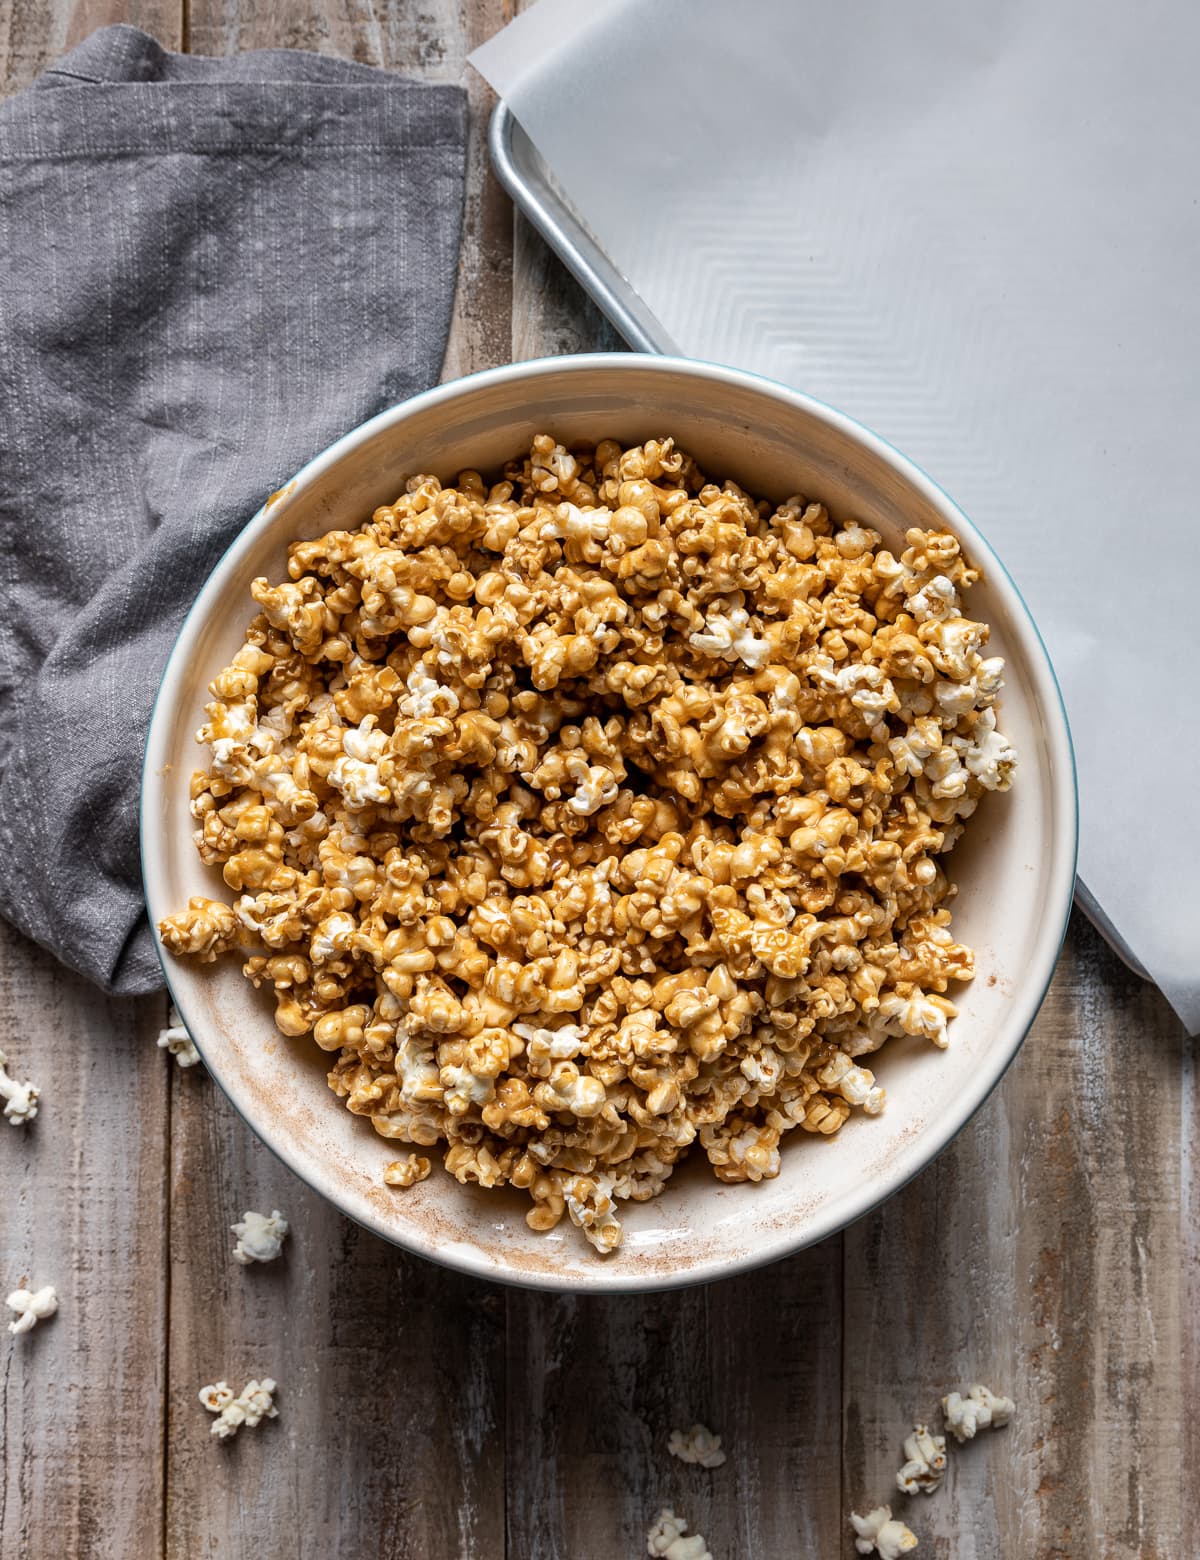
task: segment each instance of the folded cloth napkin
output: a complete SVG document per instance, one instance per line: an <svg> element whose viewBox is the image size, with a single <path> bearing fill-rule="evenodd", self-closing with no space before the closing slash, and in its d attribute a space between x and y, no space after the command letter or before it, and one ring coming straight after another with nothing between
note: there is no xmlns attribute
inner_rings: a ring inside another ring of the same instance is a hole
<svg viewBox="0 0 1200 1560"><path fill-rule="evenodd" d="M218 60L170 54L134 28L101 29L0 112L0 914L90 979L120 993L148 992L163 984L143 906L137 836L139 776L145 733L162 669L187 608L219 556L268 494L343 431L438 380L455 285L465 166L466 102L460 88L415 84L373 68L286 50Z"/></svg>

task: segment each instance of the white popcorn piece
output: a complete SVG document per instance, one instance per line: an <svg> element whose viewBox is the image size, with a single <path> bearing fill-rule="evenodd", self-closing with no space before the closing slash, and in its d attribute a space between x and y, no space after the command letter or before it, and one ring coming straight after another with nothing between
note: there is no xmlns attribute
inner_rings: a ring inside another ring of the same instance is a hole
<svg viewBox="0 0 1200 1560"><path fill-rule="evenodd" d="M490 1078L477 1076L467 1065L450 1065L441 1069L439 1075L440 1085L444 1091L444 1102L447 1110L456 1115L464 1114L471 1106L485 1104L495 1095L494 1081Z"/></svg>
<svg viewBox="0 0 1200 1560"><path fill-rule="evenodd" d="M972 740L965 753L965 766L988 791L1004 791L1010 786L1017 759L1016 751L1011 742L996 729L995 709L988 708L981 712L973 734Z"/></svg>
<svg viewBox="0 0 1200 1560"><path fill-rule="evenodd" d="M406 681L407 695L399 700L399 712L412 718L429 718L437 716L450 716L457 713L461 702L453 689L438 682L423 663L419 662L412 669ZM378 745L378 752L382 752L386 739L383 734L377 733L383 740ZM352 752L348 740L344 745L347 752Z"/></svg>
<svg viewBox="0 0 1200 1560"><path fill-rule="evenodd" d="M176 1007L172 1004L169 1011L168 1026L159 1033L157 1040L158 1047L167 1050L181 1068L189 1068L200 1062L200 1056L186 1028Z"/></svg>
<svg viewBox="0 0 1200 1560"><path fill-rule="evenodd" d="M376 715L367 715L357 727L345 732L342 739L343 753L329 770L329 784L337 790L348 808L359 811L371 805L387 803L391 798L390 788L381 780L378 764L388 740L387 734L376 730L377 719Z"/></svg>
<svg viewBox="0 0 1200 1560"><path fill-rule="evenodd" d="M233 1402L234 1394L228 1383L223 1380L203 1388L198 1395L203 1406L211 1413L218 1414Z"/></svg>
<svg viewBox="0 0 1200 1560"><path fill-rule="evenodd" d="M942 1050L949 1045L947 1014L924 993L918 991L907 997L902 997L895 993L884 993L878 1002L877 1017L892 1033L923 1034Z"/></svg>
<svg viewBox="0 0 1200 1560"><path fill-rule="evenodd" d="M837 1092L848 1104L862 1109L866 1115L878 1115L883 1109L887 1097L883 1088L876 1085L873 1073L868 1069L856 1065L844 1051L840 1051L831 1061L818 1071L817 1079L823 1089Z"/></svg>
<svg viewBox="0 0 1200 1560"><path fill-rule="evenodd" d="M586 1031L581 1025L565 1024L554 1030L522 1022L513 1022L512 1033L525 1041L528 1067L530 1075L548 1077L555 1062L572 1060L579 1055Z"/></svg>
<svg viewBox="0 0 1200 1560"><path fill-rule="evenodd" d="M884 1505L871 1511L864 1517L852 1512L849 1520L856 1534L855 1547L860 1555L877 1554L881 1560L895 1560L918 1547L918 1539L902 1521L892 1518L890 1506Z"/></svg>
<svg viewBox="0 0 1200 1560"><path fill-rule="evenodd" d="M602 766L582 766L575 793L566 803L573 811L582 816L590 816L617 799L619 784L610 770Z"/></svg>
<svg viewBox="0 0 1200 1560"><path fill-rule="evenodd" d="M243 1424L254 1428L265 1418L275 1419L279 1415L273 1400L277 1387L274 1379L250 1380L236 1398L227 1382L222 1380L201 1389L198 1396L203 1408L218 1416L211 1428L212 1435L220 1440L226 1440L236 1434Z"/></svg>
<svg viewBox="0 0 1200 1560"><path fill-rule="evenodd" d="M310 946L312 960L323 962L335 959L351 950L358 925L354 917L343 911L335 911L321 921L314 932Z"/></svg>
<svg viewBox="0 0 1200 1560"><path fill-rule="evenodd" d="M662 1508L658 1513L647 1535L647 1553L652 1557L663 1557L667 1560L713 1560L704 1538L699 1533L686 1536L688 1524L685 1520L677 1516L671 1508Z"/></svg>
<svg viewBox="0 0 1200 1560"><path fill-rule="evenodd" d="M957 590L952 582L943 575L937 575L907 601L908 609L918 623L930 621L944 622L958 606Z"/></svg>
<svg viewBox="0 0 1200 1560"><path fill-rule="evenodd" d="M58 1309L57 1295L53 1286L48 1285L34 1292L21 1287L7 1295L6 1306L16 1313L16 1320L9 1323L9 1333L18 1334L30 1331L39 1321L55 1314Z"/></svg>
<svg viewBox="0 0 1200 1560"><path fill-rule="evenodd" d="M276 1208L268 1217L251 1210L244 1213L242 1220L230 1227L238 1238L232 1254L235 1261L243 1265L273 1261L281 1254L283 1240L288 1234L289 1226Z"/></svg>
<svg viewBox="0 0 1200 1560"><path fill-rule="evenodd" d="M906 1461L896 1474L897 1489L906 1494L924 1493L931 1494L943 1483L947 1464L945 1436L931 1434L925 1424L915 1424L913 1433L905 1440L903 1449Z"/></svg>
<svg viewBox="0 0 1200 1560"><path fill-rule="evenodd" d="M541 535L544 539L563 540L577 545L586 559L599 558L599 549L609 536L612 511L605 507L582 509L569 501L558 505L554 515L542 523Z"/></svg>
<svg viewBox="0 0 1200 1560"><path fill-rule="evenodd" d="M620 1245L623 1233L621 1224L616 1215L614 1198L611 1194L611 1184L601 1179L577 1177L566 1183L564 1189L566 1210L573 1223L581 1230L588 1241L599 1253L606 1254L613 1251Z"/></svg>
<svg viewBox="0 0 1200 1560"><path fill-rule="evenodd" d="M10 1076L5 1070L7 1058L0 1050L0 1096L5 1102L3 1114L12 1126L25 1125L37 1116L40 1091L31 1081L20 1082Z"/></svg>
<svg viewBox="0 0 1200 1560"><path fill-rule="evenodd" d="M726 1454L721 1448L721 1438L701 1424L695 1423L686 1431L672 1429L668 1442L668 1453L685 1463L698 1465L710 1469L725 1464Z"/></svg>
<svg viewBox="0 0 1200 1560"><path fill-rule="evenodd" d="M1015 1408L1014 1402L1006 1397L995 1395L983 1384L973 1384L965 1396L953 1391L941 1400L947 1428L960 1444L974 1437L980 1429L1003 1427L1008 1423Z"/></svg>
<svg viewBox="0 0 1200 1560"><path fill-rule="evenodd" d="M744 608L737 607L728 614L714 613L707 618L704 631L693 631L687 636L691 645L707 654L730 661L740 660L752 670L758 670L768 662L771 652L770 640L756 636L751 629L749 615Z"/></svg>

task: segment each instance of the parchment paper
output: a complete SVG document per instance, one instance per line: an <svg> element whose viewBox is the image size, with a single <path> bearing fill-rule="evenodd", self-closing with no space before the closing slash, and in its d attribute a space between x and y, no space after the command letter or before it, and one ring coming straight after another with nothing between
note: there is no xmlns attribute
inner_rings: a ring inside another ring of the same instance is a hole
<svg viewBox="0 0 1200 1560"><path fill-rule="evenodd" d="M1129 8L1103 0L1004 0L982 9L947 0L859 0L839 7L820 0L542 0L472 57L507 102L602 245L686 354L757 370L816 395L866 422L932 473L998 547L1043 631L1064 690L1080 768L1082 879L1194 1034L1200 1027L1200 822L1193 790L1200 767L1200 676L1194 627L1200 595L1200 89L1200 11L1160 0Z"/></svg>

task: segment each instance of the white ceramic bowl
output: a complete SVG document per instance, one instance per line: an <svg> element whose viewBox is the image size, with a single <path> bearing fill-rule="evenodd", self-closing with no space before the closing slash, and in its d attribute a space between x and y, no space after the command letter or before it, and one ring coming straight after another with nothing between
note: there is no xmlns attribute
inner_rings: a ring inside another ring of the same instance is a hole
<svg viewBox="0 0 1200 1560"><path fill-rule="evenodd" d="M625 1244L612 1258L599 1258L567 1221L545 1236L527 1229L521 1195L461 1187L441 1169L413 1190L396 1192L381 1182L382 1167L401 1150L348 1112L324 1082L329 1059L309 1040L288 1040L274 1029L271 1000L248 987L234 958L207 966L163 958L172 993L208 1067L250 1125L292 1170L356 1221L408 1249L475 1275L550 1289L604 1291L654 1288L707 1280L776 1259L845 1226L898 1189L950 1141L996 1085L1030 1027L1051 976L1071 905L1076 845L1076 806L1070 738L1053 672L1028 611L995 555L946 495L900 454L841 414L776 384L721 367L637 355L597 355L528 362L446 384L376 417L318 456L255 516L216 568L190 613L164 675L146 752L142 820L145 883L152 922L185 906L190 894L222 895L223 883L195 855L187 794L208 680L235 654L253 609L247 586L256 575L283 576L287 543L362 522L416 471L451 479L464 467L495 469L545 430L565 442L610 437L629 443L669 433L716 478L733 477L756 495L781 498L798 491L877 528L894 550L910 524L951 528L986 575L970 599L972 612L992 625L990 650L1008 661L1001 719L1021 758L1012 792L986 798L952 857L956 935L976 949L978 976L962 994L946 1052L922 1040L893 1039L874 1061L889 1102L880 1118L856 1116L830 1141L797 1132L784 1139L781 1176L758 1185L723 1186L699 1163L686 1164L659 1199L624 1211Z"/></svg>

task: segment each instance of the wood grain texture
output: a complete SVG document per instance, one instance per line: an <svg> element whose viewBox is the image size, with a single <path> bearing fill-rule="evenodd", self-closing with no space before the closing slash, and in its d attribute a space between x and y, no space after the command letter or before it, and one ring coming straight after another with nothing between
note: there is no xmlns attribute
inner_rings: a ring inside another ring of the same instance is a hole
<svg viewBox="0 0 1200 1560"><path fill-rule="evenodd" d="M0 925L0 1043L14 1075L37 1082L42 1092L37 1119L22 1128L0 1120L0 1297L17 1287L56 1286L60 1312L19 1337L0 1327L0 1553L8 1560L95 1560L159 1553L163 1474L162 1396L166 1315L164 1180L167 1152L169 1063L155 1044L166 1001L109 1002L8 928Z"/></svg>
<svg viewBox="0 0 1200 1560"><path fill-rule="evenodd" d="M166 1228L164 1188L169 1132L169 1063L154 1041L166 1014L165 1000L109 1002L10 929L0 926L0 1049L43 1090L38 1118L27 1128L0 1127L1 1293L20 1285L54 1283L60 1298L59 1314L18 1339L0 1330L0 1553L23 1560L85 1560L160 1554L164 1479L163 1392L166 1346ZM125 21L151 31L170 48L179 46L183 6L170 0L13 0L0 6L0 96L20 91L67 49L101 25Z"/></svg>
<svg viewBox="0 0 1200 1560"><path fill-rule="evenodd" d="M512 1293L508 1305L508 1555L526 1560L605 1560L644 1553L646 1532L661 1506L670 1506L707 1540L714 1557L832 1555L838 1547L840 1497L841 1238L755 1274L700 1288L644 1296L581 1298ZM729 1460L714 1471L683 1464L666 1451L670 1432L699 1421L720 1433Z"/></svg>
<svg viewBox="0 0 1200 1560"><path fill-rule="evenodd" d="M511 360L518 363L542 356L558 356L578 352L628 350L619 335L526 219L514 211L513 284Z"/></svg>
<svg viewBox="0 0 1200 1560"><path fill-rule="evenodd" d="M1182 1339L1181 1363L1183 1390L1190 1404L1200 1387L1200 1070L1196 1064L1196 1039L1183 1039L1182 1048L1180 1102L1180 1292ZM1179 1450L1182 1462L1180 1528L1185 1534L1200 1534L1200 1426L1194 1413L1184 1412Z"/></svg>
<svg viewBox="0 0 1200 1560"><path fill-rule="evenodd" d="M183 26L183 0L8 0L0 6L0 96L7 96L28 86L50 63L97 28L115 23L128 23L151 33L167 48L180 48Z"/></svg>
<svg viewBox="0 0 1200 1560"><path fill-rule="evenodd" d="M705 1289L604 1300L550 1297L482 1286L404 1256L345 1221L268 1155L204 1074L178 1072L153 1045L164 1004L108 1003L0 927L0 1047L44 1088L43 1110L30 1130L0 1125L0 1240L4 1284L55 1282L63 1310L27 1338L0 1332L0 1555L6 1560L363 1555L400 1560L618 1560L644 1553L645 1530L660 1504L672 1504L723 1560L854 1555L845 1514L888 1499L920 1533L922 1560L1180 1560L1198 1551L1200 1440L1189 1405L1200 1380L1200 1084L1191 1048L1159 994L1132 978L1078 918L1037 1026L1000 1090L931 1169L847 1234L767 1270ZM486 171L487 88L464 63L470 49L508 20L513 0L300 0L287 7L229 0L0 0L0 93L16 91L97 24L125 19L204 54L267 46L316 48L469 88L473 118L465 228L446 377L501 362L621 344ZM953 1452L949 1480L935 1497L904 1500L893 1484L912 1417L937 1418L940 1395L977 1378L1012 1394L1019 1408L1013 1426ZM208 1380L278 1379L280 1419L218 1446L195 1394ZM232 1262L230 1224L249 1208L285 1213L294 1230L279 1264L244 1269ZM722 1434L730 1460L712 1472L669 1459L668 1432L700 1419Z"/></svg>
<svg viewBox="0 0 1200 1560"><path fill-rule="evenodd" d="M295 1560L325 1560L336 1554L397 1560L461 1555L466 1560L501 1560L503 1545L503 1307L499 1292L410 1257L356 1227L300 1182L254 1137L208 1077L183 1074L175 1079L170 1211L169 1469L165 1553L171 1560L216 1555L229 1560L262 1560L279 1552ZM251 1376L276 1378L280 1416L221 1445L211 1437L211 1419L196 1399L201 1386L224 1377L237 1391ZM292 1229L277 1262L243 1267L233 1261L231 1225L248 1209L283 1212Z"/></svg>
<svg viewBox="0 0 1200 1560"><path fill-rule="evenodd" d="M335 1554L414 1560L443 1556L498 1560L504 1553L503 1299L499 1292L407 1257L342 1218L272 1158L207 1080L180 1077L175 1091L171 1208L170 1402L166 1553L170 1558L215 1555L261 1559L261 1534L288 1534L288 1555L324 1560ZM482 86L465 67L465 52L505 20L500 6L429 0L421 8L300 3L282 16L230 0L192 0L188 44L204 54L279 45L330 51L434 81L465 82L472 94L473 124L462 256L447 374L486 366L506 359L511 291L511 232L484 163ZM279 1381L280 1418L219 1447L195 1395L204 1384L223 1375L236 1385L264 1372ZM245 1270L232 1261L229 1225L250 1207L268 1213L278 1206L293 1229L282 1261Z"/></svg>
<svg viewBox="0 0 1200 1560"><path fill-rule="evenodd" d="M1046 1560L1162 1560L1191 1551L1180 1529L1181 1350L1179 1130L1180 1026L1156 991L1131 975L1078 915L1037 1024L1002 1087L944 1155L889 1203L846 1233L845 1490L857 1510L889 1498L919 1535L922 1553L967 1560L1033 1555ZM905 1499L894 1488L902 1441L915 1418L940 1420L939 1398L976 1380L1014 1397L1018 1410L1012 1426L950 1451L950 1476L938 1495Z"/></svg>
<svg viewBox="0 0 1200 1560"><path fill-rule="evenodd" d="M661 1505L673 1506L719 1557L833 1554L840 1540L841 1236L813 1250L758 1273L699 1289L638 1297L577 1299L512 1293L508 1302L508 1555L530 1560L605 1560L644 1553L646 1531ZM513 360L619 347L619 338L528 224L518 216L514 251ZM712 1471L680 1464L666 1452L670 1431L702 1421L722 1436L729 1461Z"/></svg>

